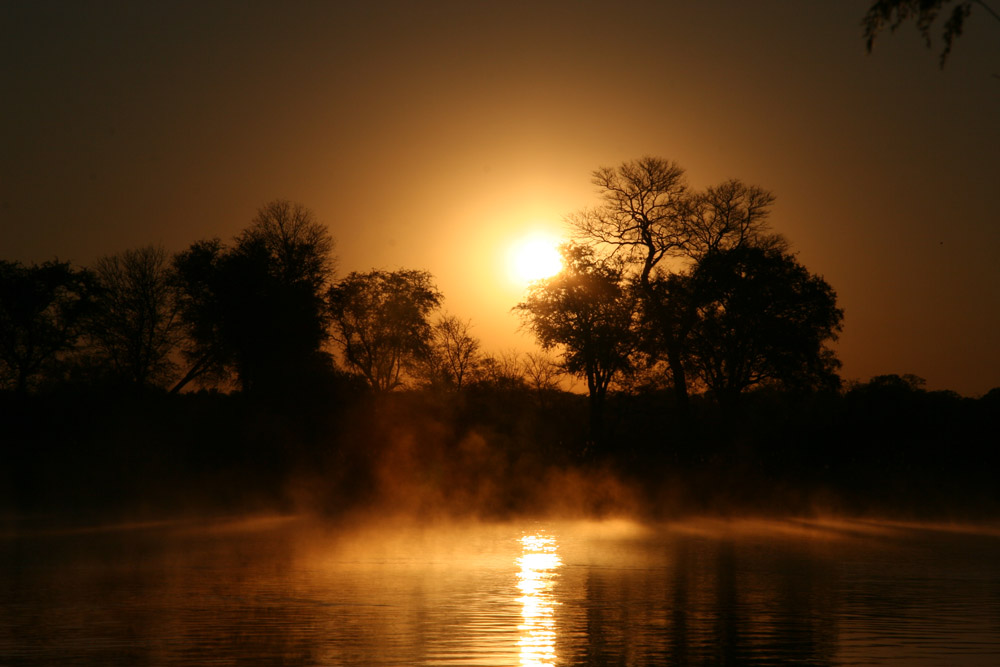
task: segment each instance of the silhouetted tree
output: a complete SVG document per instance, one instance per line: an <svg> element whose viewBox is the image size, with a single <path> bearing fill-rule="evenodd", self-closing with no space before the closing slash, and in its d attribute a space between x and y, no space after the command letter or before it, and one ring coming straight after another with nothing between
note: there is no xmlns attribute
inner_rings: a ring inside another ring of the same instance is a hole
<svg viewBox="0 0 1000 667"><path fill-rule="evenodd" d="M175 278L178 285L177 297L186 334L182 347L188 368L184 376L175 385L171 391L177 392L193 380L201 384L228 380L233 364L233 349L230 330L237 326L233 315L235 295L239 287L224 268L227 252L219 238L195 242L188 249L177 254L174 259Z"/></svg>
<svg viewBox="0 0 1000 667"><path fill-rule="evenodd" d="M74 269L66 262L51 261L38 265L25 266L20 263L0 260L0 382L20 393L26 392L39 377L49 371L62 354L73 349L85 326L87 318L92 314L95 288L92 274L86 270Z"/></svg>
<svg viewBox="0 0 1000 667"><path fill-rule="evenodd" d="M484 355L475 375L475 381L479 386L507 392L522 391L527 388L527 382L520 356L515 350L509 350Z"/></svg>
<svg viewBox="0 0 1000 667"><path fill-rule="evenodd" d="M339 343L348 366L362 375L372 388L378 391L390 391L402 385L409 368L427 357L431 349L432 329L427 317L440 305L441 296L427 271L399 270L390 272L374 270L366 273L353 272L329 289L328 295L333 324L333 338Z"/></svg>
<svg viewBox="0 0 1000 667"><path fill-rule="evenodd" d="M696 305L696 314L687 344L690 365L723 407L730 408L735 405L740 394L751 387L771 382L794 388L836 387L840 383L835 371L839 364L826 342L837 339L844 313L836 305L836 293L822 278L812 275L789 254L777 250L745 246L706 255L696 266L688 279L689 295Z"/></svg>
<svg viewBox="0 0 1000 667"><path fill-rule="evenodd" d="M171 265L167 253L161 248L149 246L99 258L94 268L100 288L95 314L88 329L88 335L102 362L108 365L115 376L139 388L166 383L178 368L170 356L179 343L182 333Z"/></svg>
<svg viewBox="0 0 1000 667"><path fill-rule="evenodd" d="M868 382L853 388L853 390L868 391L885 391L905 393L919 392L924 390L926 384L926 380L919 376L907 373L902 375L894 374L881 375L872 377Z"/></svg>
<svg viewBox="0 0 1000 667"><path fill-rule="evenodd" d="M931 29L944 9L950 5L950 11L942 29L943 48L939 56L939 65L943 67L956 39L961 35L966 21L970 15L974 6L978 6L995 19L1000 21L1000 15L986 3L981 0L956 1L952 0L876 0L869 8L862 22L867 52L871 52L876 38L887 26L890 31L894 31L905 22L913 20L928 49L933 47Z"/></svg>
<svg viewBox="0 0 1000 667"><path fill-rule="evenodd" d="M303 285L318 305L322 300L334 272L336 263L333 253L335 243L327 228L316 220L312 211L298 204L284 200L276 200L261 206L250 226L236 237L235 250L246 255L261 258L269 274L283 285Z"/></svg>
<svg viewBox="0 0 1000 667"><path fill-rule="evenodd" d="M732 179L693 195L687 208L685 217L686 241L684 253L687 258L697 261L708 254L748 246L786 250L788 245L782 236L770 232L768 220L770 208L776 199L772 193L757 186L748 185L736 179Z"/></svg>
<svg viewBox="0 0 1000 667"><path fill-rule="evenodd" d="M684 332L675 329L678 320L676 304L663 302L664 291L655 294L654 282L684 268L710 252L748 245L783 245L782 239L768 234L767 216L774 198L768 191L733 180L700 192L690 190L683 169L674 162L652 157L644 157L638 160L624 162L616 168L602 167L593 173L593 182L600 190L603 204L568 217L577 239L608 256L621 259L634 275L644 301L644 316L656 332L657 350L647 343L646 352L652 355L661 354L668 361L676 399L683 410L687 406L688 389L684 364Z"/></svg>
<svg viewBox="0 0 1000 667"><path fill-rule="evenodd" d="M431 348L424 365L424 373L430 383L461 390L477 372L482 362L479 340L470 334L471 326L468 321L463 321L452 315L442 315L432 328Z"/></svg>
<svg viewBox="0 0 1000 667"><path fill-rule="evenodd" d="M530 387L537 391L549 391L558 388L558 380L562 372L557 362L547 355L534 352L529 352L524 355L522 365L524 375Z"/></svg>
<svg viewBox="0 0 1000 667"><path fill-rule="evenodd" d="M644 157L639 160L624 162L616 168L602 167L593 172L593 182L599 189L604 204L569 216L568 221L575 230L575 237L582 243L596 248L602 246L612 255L637 268L640 284L646 284L660 261L669 256L682 254L688 239L685 220L691 197L683 169L674 162L650 157Z"/></svg>
<svg viewBox="0 0 1000 667"><path fill-rule="evenodd" d="M679 407L686 411L688 392L690 388L687 364L689 354L688 341L697 317L697 303L693 292L694 286L689 277L690 269L683 272L661 273L655 276L641 292L640 309L641 330L640 345L644 382L656 384L656 379L648 376L657 370L664 373L674 391Z"/></svg>
<svg viewBox="0 0 1000 667"><path fill-rule="evenodd" d="M595 258L592 250L584 246L570 244L562 248L565 267L558 275L535 283L524 300L515 307L545 350L559 349L561 353L561 367L569 373L586 379L590 399L591 437L600 441L603 431L603 412L607 391L615 377L630 370L632 354L636 347L636 295L623 280L621 264L610 261L601 262Z"/></svg>
<svg viewBox="0 0 1000 667"><path fill-rule="evenodd" d="M234 248L228 249L218 240L197 242L175 259L183 315L191 344L184 350L191 368L174 390L200 375L233 372L245 391L285 391L330 366L331 360L322 349L328 335L328 317L324 295L332 276L334 261L332 256L333 242L326 227L316 222L310 210L279 199L262 207L250 226L236 237Z"/></svg>

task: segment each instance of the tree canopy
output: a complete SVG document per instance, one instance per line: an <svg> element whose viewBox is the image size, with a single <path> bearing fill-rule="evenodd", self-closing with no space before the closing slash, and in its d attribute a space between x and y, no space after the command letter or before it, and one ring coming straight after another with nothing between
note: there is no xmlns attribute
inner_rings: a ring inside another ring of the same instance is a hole
<svg viewBox="0 0 1000 667"><path fill-rule="evenodd" d="M353 272L329 289L328 296L333 325L333 338L341 347L345 361L350 368L362 375L372 388L378 391L389 391L403 385L408 371L430 354L433 331L428 316L440 305L441 297L429 272L417 270L373 271L364 273Z"/></svg>
<svg viewBox="0 0 1000 667"><path fill-rule="evenodd" d="M748 245L783 247L785 241L770 232L768 220L774 197L769 191L733 179L699 192L688 185L684 169L675 162L655 157L647 156L612 167L602 167L593 172L592 182L597 186L602 204L570 216L568 220L577 242L592 248L597 258L614 258L622 262L623 274L631 277L638 286L644 320L645 351L651 365L662 359L668 364L676 401L685 410L688 399L687 371L684 365L686 329L682 324L689 319L674 296L676 292L660 289L674 275L684 271L708 253Z"/></svg>
<svg viewBox="0 0 1000 667"><path fill-rule="evenodd" d="M269 273L283 285L305 285L310 293L320 299L331 280L336 266L336 261L333 254L335 243L326 226L319 223L310 209L296 203L281 199L270 202L259 208L251 224L235 238L235 251L246 255L258 257Z"/></svg>
<svg viewBox="0 0 1000 667"><path fill-rule="evenodd" d="M189 344L185 351L191 368L183 382L199 374L224 375L232 371L245 391L278 391L289 388L328 362L321 350L327 338L326 288L332 279L334 242L325 226L317 222L309 210L281 199L262 206L249 227L236 237L234 247L228 248L217 239L197 242L176 257L175 263L181 295L181 314L188 328Z"/></svg>
<svg viewBox="0 0 1000 667"><path fill-rule="evenodd" d="M72 268L68 262L51 261L38 265L26 266L20 263L0 260L0 381L23 394L47 370L53 374L53 367L64 353L71 351L85 330L87 319L93 312L96 287L93 274L85 270Z"/></svg>
<svg viewBox="0 0 1000 667"><path fill-rule="evenodd" d="M89 337L101 360L115 377L139 388L162 385L169 381L176 371L176 364L170 355L180 342L182 333L170 258L164 249L152 245L99 258L94 269L100 288L94 316L88 329Z"/></svg>
<svg viewBox="0 0 1000 667"><path fill-rule="evenodd" d="M567 373L586 379L591 405L592 435L599 438L604 400L609 386L616 377L630 369L632 356L636 346L635 325L637 313L635 292L624 283L621 262L596 260L593 250L585 246L569 244L562 248L565 268L557 275L533 284L524 300L514 307L545 350L559 350L560 364Z"/></svg>
<svg viewBox="0 0 1000 667"><path fill-rule="evenodd" d="M433 325L429 351L424 366L426 379L432 385L442 386L451 389L460 390L472 380L480 369L482 362L479 340L471 334L471 323L447 314L441 316Z"/></svg>
<svg viewBox="0 0 1000 667"><path fill-rule="evenodd" d="M746 246L706 255L686 279L696 314L688 342L688 363L724 407L734 405L740 394L749 388L771 382L794 388L832 387L840 383L834 371L840 364L825 344L836 339L842 325L843 311L836 306L836 293L822 278L811 274L789 254L776 250Z"/></svg>

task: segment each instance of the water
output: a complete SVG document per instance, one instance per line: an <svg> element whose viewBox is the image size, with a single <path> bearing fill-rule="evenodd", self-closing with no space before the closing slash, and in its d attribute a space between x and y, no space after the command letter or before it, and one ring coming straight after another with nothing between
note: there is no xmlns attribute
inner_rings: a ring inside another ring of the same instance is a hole
<svg viewBox="0 0 1000 667"><path fill-rule="evenodd" d="M743 522L698 521L649 528L625 522L437 526L419 530L396 525L347 530L320 527L301 520L277 518L225 523L125 526L101 530L0 536L0 665L648 665L653 664L1000 665L1000 533L868 522Z"/></svg>

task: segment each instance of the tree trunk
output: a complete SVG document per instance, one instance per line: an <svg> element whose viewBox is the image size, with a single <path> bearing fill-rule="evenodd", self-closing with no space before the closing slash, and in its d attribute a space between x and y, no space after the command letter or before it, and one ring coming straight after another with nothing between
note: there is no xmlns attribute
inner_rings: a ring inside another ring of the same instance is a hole
<svg viewBox="0 0 1000 667"><path fill-rule="evenodd" d="M687 418L690 404L686 378L686 372L683 366L682 357L682 352L679 345L673 342L668 345L668 350L667 355L672 377L675 402L680 418Z"/></svg>
<svg viewBox="0 0 1000 667"><path fill-rule="evenodd" d="M668 310L657 298L649 278L652 267L648 260L639 279L643 293L656 321L663 330L667 339L666 345L667 361L671 371L675 403L679 418L685 422L689 415L689 398L685 370L683 366L683 343L688 327L687 322L690 318L690 313L685 313L684 317L679 318Z"/></svg>
<svg viewBox="0 0 1000 667"><path fill-rule="evenodd" d="M604 414L604 393L599 390L589 392L589 448L591 452L601 456L605 453Z"/></svg>
<svg viewBox="0 0 1000 667"><path fill-rule="evenodd" d="M170 390L171 395L179 393L183 387L202 374L209 368L211 358L210 355L206 354L196 361L187 372Z"/></svg>

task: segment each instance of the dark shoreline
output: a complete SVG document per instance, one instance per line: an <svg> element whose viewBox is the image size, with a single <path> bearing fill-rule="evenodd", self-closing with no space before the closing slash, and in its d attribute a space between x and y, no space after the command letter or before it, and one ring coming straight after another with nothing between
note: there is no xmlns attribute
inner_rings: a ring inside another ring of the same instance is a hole
<svg viewBox="0 0 1000 667"><path fill-rule="evenodd" d="M983 520L1000 516L1000 495L993 472L1000 468L1000 449L985 434L1000 432L1000 402L996 391L976 400L945 392L879 390L863 386L844 393L803 395L757 392L747 396L740 414L723 420L710 401L695 401L691 417L681 424L666 394L615 395L609 399L609 433L602 444L588 441L586 397L563 392L474 388L457 394L422 390L381 395L338 391L281 401L212 392L128 396L90 391L27 396L0 395L0 420L4 423L0 516L52 516L70 522L87 517L134 520L256 512L310 512L335 518L362 509L390 514L476 516L491 519L552 513L599 517L625 513L654 519L693 515L874 515L898 518Z"/></svg>

